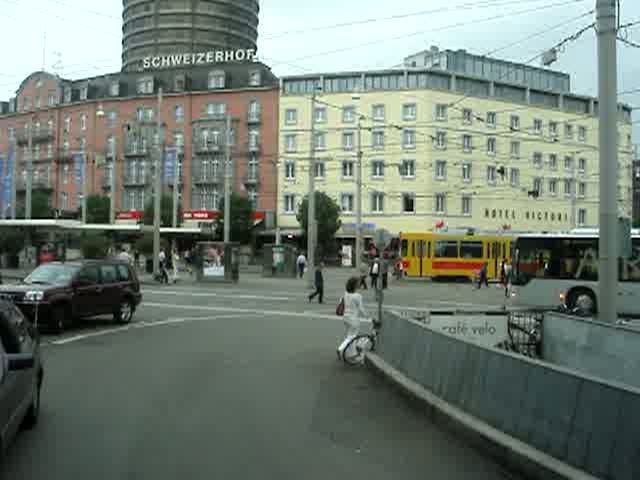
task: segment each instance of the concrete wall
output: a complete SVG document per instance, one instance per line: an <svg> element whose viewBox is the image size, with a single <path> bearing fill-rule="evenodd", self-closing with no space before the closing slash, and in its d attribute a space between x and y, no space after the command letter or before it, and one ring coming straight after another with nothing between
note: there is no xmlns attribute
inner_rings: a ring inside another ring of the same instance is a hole
<svg viewBox="0 0 640 480"><path fill-rule="evenodd" d="M640 330L552 313L546 314L543 324L543 359L551 363L577 370L584 373L611 381L625 383L640 388Z"/></svg>
<svg viewBox="0 0 640 480"><path fill-rule="evenodd" d="M386 313L378 344L377 353L384 361L446 402L508 435L581 470L598 477L616 479L640 478L640 450L638 446L640 435L640 390L615 384L499 350L482 346L428 329L414 321L403 319L391 313Z"/></svg>

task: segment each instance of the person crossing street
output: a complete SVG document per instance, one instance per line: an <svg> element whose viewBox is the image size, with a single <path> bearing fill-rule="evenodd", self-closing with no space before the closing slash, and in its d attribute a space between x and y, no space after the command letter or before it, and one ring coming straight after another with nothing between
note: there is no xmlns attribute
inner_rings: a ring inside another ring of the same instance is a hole
<svg viewBox="0 0 640 480"><path fill-rule="evenodd" d="M314 280L315 290L308 298L310 303L318 295L318 300L321 305L323 302L324 284L323 273L323 269L324 265L321 261L316 269L315 274Z"/></svg>

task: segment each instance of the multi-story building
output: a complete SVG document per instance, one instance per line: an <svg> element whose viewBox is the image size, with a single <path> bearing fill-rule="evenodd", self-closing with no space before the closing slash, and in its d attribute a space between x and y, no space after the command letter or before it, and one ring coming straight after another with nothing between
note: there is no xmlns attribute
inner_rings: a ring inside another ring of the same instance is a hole
<svg viewBox="0 0 640 480"><path fill-rule="evenodd" d="M633 186L633 218L634 224L640 223L640 145L634 145L633 168L633 180L632 178Z"/></svg>
<svg viewBox="0 0 640 480"><path fill-rule="evenodd" d="M547 90L434 68L413 68L397 70L294 76L281 79L279 187L278 222L283 231L295 234L300 231L295 215L308 190L312 96L315 89L317 98L313 114L315 134L316 188L329 194L342 208L340 236L352 242L355 235L358 151L362 151L362 224L366 237L381 228L391 232L431 230L435 228L473 228L485 230L550 231L597 225L599 180L597 100L559 90ZM622 104L619 109L620 134L619 151L620 173L619 196L621 211L630 212L631 110Z"/></svg>
<svg viewBox="0 0 640 480"><path fill-rule="evenodd" d="M45 72L35 72L22 82L14 99L0 103L0 161L3 173L15 164L17 204L24 203L28 165L33 159L33 190L46 192L52 206L63 215L77 215L83 193L110 195L114 186L116 209L120 220L138 220L152 197L159 138L166 149L159 174L163 176L164 192L170 195L176 178L180 204L186 221L211 221L217 214L224 191L223 172L225 168L226 138L231 140L231 170L233 190L248 196L254 203L258 217L275 218L278 111L278 81L268 67L255 60L259 6L257 0L239 0L230 6L211 1L125 0L123 4L122 72L81 79L63 79ZM2 183L0 210L5 217L9 212L11 181ZM161 88L163 95L162 108L158 111L157 96ZM231 130L227 136L227 117L231 119ZM158 136L158 120L162 134Z"/></svg>

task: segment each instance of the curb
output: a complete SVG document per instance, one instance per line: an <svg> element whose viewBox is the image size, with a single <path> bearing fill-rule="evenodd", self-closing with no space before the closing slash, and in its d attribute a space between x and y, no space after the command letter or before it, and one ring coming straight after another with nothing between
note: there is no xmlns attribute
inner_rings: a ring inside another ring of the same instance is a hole
<svg viewBox="0 0 640 480"><path fill-rule="evenodd" d="M428 417L436 424L445 428L464 440L478 450L497 461L511 472L522 475L527 479L542 480L580 479L591 480L598 479L537 449L495 428L441 399L391 366L375 353L368 353L364 361L367 366L398 388L412 399L425 406Z"/></svg>

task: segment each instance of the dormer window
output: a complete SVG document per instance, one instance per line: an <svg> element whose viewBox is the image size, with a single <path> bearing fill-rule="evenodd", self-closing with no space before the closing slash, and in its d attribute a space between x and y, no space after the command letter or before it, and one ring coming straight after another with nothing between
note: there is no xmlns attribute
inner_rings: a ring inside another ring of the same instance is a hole
<svg viewBox="0 0 640 480"><path fill-rule="evenodd" d="M260 86L261 84L261 72L258 70L254 70L249 72L249 86Z"/></svg>
<svg viewBox="0 0 640 480"><path fill-rule="evenodd" d="M72 87L68 86L66 87L65 87L63 92L64 98L64 102L66 103L70 103L71 101L72 93L71 88Z"/></svg>
<svg viewBox="0 0 640 480"><path fill-rule="evenodd" d="M80 87L79 94L80 100L87 100L88 96L88 85L83 85Z"/></svg>
<svg viewBox="0 0 640 480"><path fill-rule="evenodd" d="M186 88L186 78L185 74L177 74L174 79L174 90L177 91L184 91Z"/></svg>
<svg viewBox="0 0 640 480"><path fill-rule="evenodd" d="M152 94L154 90L154 84L153 77L142 77L137 80L137 93L142 94Z"/></svg>
<svg viewBox="0 0 640 480"><path fill-rule="evenodd" d="M109 87L109 95L114 97L119 95L120 86L118 81L115 81L111 83Z"/></svg>
<svg viewBox="0 0 640 480"><path fill-rule="evenodd" d="M217 70L209 72L208 79L208 89L220 89L225 88L225 72Z"/></svg>

